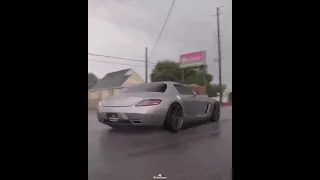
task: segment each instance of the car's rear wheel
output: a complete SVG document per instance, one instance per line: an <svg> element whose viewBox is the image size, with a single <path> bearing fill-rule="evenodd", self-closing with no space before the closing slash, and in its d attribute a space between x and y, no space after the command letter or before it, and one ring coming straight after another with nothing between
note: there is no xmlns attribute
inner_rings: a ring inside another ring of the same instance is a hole
<svg viewBox="0 0 320 180"><path fill-rule="evenodd" d="M215 122L220 120L220 104L219 103L215 103L214 105L214 109L212 110L211 121Z"/></svg>
<svg viewBox="0 0 320 180"><path fill-rule="evenodd" d="M233 168L231 168L231 179L233 180Z"/></svg>
<svg viewBox="0 0 320 180"><path fill-rule="evenodd" d="M166 119L164 123L166 124L164 124L166 128L167 129L172 132L176 132L180 131L180 130L183 125L183 110L179 103L175 103L171 105L167 113Z"/></svg>

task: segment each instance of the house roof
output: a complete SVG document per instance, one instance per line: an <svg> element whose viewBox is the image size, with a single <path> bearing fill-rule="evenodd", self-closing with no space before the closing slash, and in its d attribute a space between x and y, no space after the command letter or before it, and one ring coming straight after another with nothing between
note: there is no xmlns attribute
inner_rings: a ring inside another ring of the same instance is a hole
<svg viewBox="0 0 320 180"><path fill-rule="evenodd" d="M114 72L109 73L104 76L95 86L90 89L92 90L107 89L111 89L116 87L120 87L130 76L131 75L126 75L127 72L131 70L130 68L128 69L126 69Z"/></svg>

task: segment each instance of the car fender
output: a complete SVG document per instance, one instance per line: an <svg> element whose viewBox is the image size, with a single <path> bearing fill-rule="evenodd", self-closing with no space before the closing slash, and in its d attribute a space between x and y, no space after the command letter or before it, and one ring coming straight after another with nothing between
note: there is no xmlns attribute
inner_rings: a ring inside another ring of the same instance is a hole
<svg viewBox="0 0 320 180"><path fill-rule="evenodd" d="M167 113L171 105L175 103L179 104L182 108L183 112L184 110L183 102L181 101L181 97L180 99L178 94L175 98L173 97L172 97L166 100L169 100L166 102L167 106Z"/></svg>

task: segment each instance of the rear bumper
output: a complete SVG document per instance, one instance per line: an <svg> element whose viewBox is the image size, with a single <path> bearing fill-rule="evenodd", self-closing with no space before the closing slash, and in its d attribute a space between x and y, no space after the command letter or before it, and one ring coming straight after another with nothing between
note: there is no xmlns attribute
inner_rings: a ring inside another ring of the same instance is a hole
<svg viewBox="0 0 320 180"><path fill-rule="evenodd" d="M97 111L97 117L100 123L107 124L105 125L127 126L158 126L158 127L162 126L166 116L167 110L167 108L163 108L159 106L156 106L152 107L99 107ZM107 113L116 113L118 118L116 119L111 120L107 118Z"/></svg>

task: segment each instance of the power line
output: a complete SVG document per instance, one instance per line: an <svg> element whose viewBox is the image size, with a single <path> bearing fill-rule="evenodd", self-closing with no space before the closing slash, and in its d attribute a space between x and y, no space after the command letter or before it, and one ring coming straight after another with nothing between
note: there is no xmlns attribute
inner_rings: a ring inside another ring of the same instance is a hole
<svg viewBox="0 0 320 180"><path fill-rule="evenodd" d="M98 62L103 63L108 63L112 64L125 65L131 66L142 67L146 67L143 65L136 65L123 63L111 62L104 61L100 60L95 60L89 59L88 61ZM154 65L147 65L150 66L156 66Z"/></svg>
<svg viewBox="0 0 320 180"><path fill-rule="evenodd" d="M135 66L140 67L145 67L142 65L135 65L123 63L109 62L99 60L95 60L89 59L91 60L87 60L90 61L104 63L116 64L123 65Z"/></svg>
<svg viewBox="0 0 320 180"><path fill-rule="evenodd" d="M120 59L125 60L136 61L141 62L145 62L142 60L133 59L120 57L115 56L111 56L99 54L88 53L88 55L97 56L111 58Z"/></svg>
<svg viewBox="0 0 320 180"><path fill-rule="evenodd" d="M161 37L165 27L172 11L173 7L175 3L175 0L173 0L170 8L167 15L164 23L161 29L157 39L152 50L151 51L149 58L150 59L154 52Z"/></svg>
<svg viewBox="0 0 320 180"><path fill-rule="evenodd" d="M113 56L106 55L100 54L88 53L88 55L96 56L101 57L111 58L125 60L133 61L140 62L145 62L145 60L141 60L128 58Z"/></svg>

